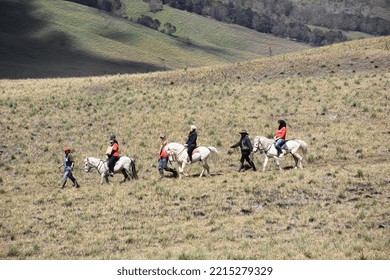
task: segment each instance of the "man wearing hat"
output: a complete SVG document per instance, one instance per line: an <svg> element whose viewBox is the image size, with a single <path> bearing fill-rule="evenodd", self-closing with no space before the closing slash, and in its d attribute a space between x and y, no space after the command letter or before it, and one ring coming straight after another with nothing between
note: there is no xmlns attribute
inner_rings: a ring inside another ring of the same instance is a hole
<svg viewBox="0 0 390 280"><path fill-rule="evenodd" d="M197 134L196 129L197 129L195 125L191 125L190 130L190 134L189 132L188 138L185 145L188 149L187 151L188 153L189 159L189 163L192 163L192 154L195 149L196 149L197 145L196 140L197 142Z"/></svg>
<svg viewBox="0 0 390 280"><path fill-rule="evenodd" d="M168 141L165 135L160 135L161 142L159 151L158 162L159 162L158 167L160 178L164 178L163 170L167 171L172 172L174 177L178 176L177 175L177 171L175 169L167 167L168 159L168 155L166 149L165 151L165 147L168 143Z"/></svg>
<svg viewBox="0 0 390 280"><path fill-rule="evenodd" d="M242 130L239 134L241 135L241 139L235 144L229 148L233 148L240 147L241 151L241 156L240 163L241 163L240 167L238 171L239 173L244 167L244 160L246 160L250 165L255 172L256 168L253 162L250 158L250 155L252 151L252 146L249 136L248 138L248 133L244 130Z"/></svg>
<svg viewBox="0 0 390 280"><path fill-rule="evenodd" d="M73 176L72 171L74 166L74 162L73 158L71 154L71 149L68 147L64 148L64 150L65 155L63 163L59 166L59 168L64 167L64 175L61 184L61 188L64 188L68 178L72 181L74 187L76 188L80 187L79 186L76 180Z"/></svg>

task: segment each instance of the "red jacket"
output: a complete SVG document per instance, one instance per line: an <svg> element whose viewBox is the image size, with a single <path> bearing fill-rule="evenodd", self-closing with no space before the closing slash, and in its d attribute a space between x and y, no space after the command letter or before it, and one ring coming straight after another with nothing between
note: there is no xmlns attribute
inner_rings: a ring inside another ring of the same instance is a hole
<svg viewBox="0 0 390 280"><path fill-rule="evenodd" d="M279 131L279 128L276 132L276 138L279 139L285 139L286 137L287 130L286 127L282 127Z"/></svg>
<svg viewBox="0 0 390 280"><path fill-rule="evenodd" d="M165 147L167 144L168 143L166 139L160 146L160 150L159 155L160 155L160 159L164 158L168 158L168 155L166 149L165 151Z"/></svg>
<svg viewBox="0 0 390 280"><path fill-rule="evenodd" d="M112 156L117 157L119 157L120 153L119 152L119 145L116 143L114 143L112 147Z"/></svg>

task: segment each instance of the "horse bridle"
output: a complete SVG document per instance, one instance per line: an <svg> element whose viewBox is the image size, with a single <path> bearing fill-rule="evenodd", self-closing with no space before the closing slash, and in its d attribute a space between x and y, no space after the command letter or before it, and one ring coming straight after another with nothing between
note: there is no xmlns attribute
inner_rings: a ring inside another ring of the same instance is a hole
<svg viewBox="0 0 390 280"><path fill-rule="evenodd" d="M99 174L101 174L100 169L100 168L104 163L104 162L101 158L99 162L99 163L96 168ZM88 170L85 169L86 172L90 172L90 171L92 168L92 166L89 161L89 157L87 157Z"/></svg>
<svg viewBox="0 0 390 280"><path fill-rule="evenodd" d="M258 142L258 147L257 147L260 152L264 152L266 155L267 153L272 147L272 145L270 145L270 146L266 151L260 141L259 139ZM260 150L259 146L260 144L261 148Z"/></svg>
<svg viewBox="0 0 390 280"><path fill-rule="evenodd" d="M184 147L180 152L176 154L177 153L173 152L172 161L177 161L177 158L180 157L181 154L185 151L187 147ZM168 152L170 155L172 150L168 148Z"/></svg>

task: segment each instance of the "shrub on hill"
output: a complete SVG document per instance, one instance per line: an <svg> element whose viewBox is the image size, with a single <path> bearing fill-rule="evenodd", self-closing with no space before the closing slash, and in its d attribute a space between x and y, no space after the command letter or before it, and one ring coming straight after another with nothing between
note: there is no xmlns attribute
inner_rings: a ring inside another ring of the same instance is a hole
<svg viewBox="0 0 390 280"><path fill-rule="evenodd" d="M121 6L122 5L120 0L65 0L68 1L73 2L91 7L103 10L109 12L120 10Z"/></svg>

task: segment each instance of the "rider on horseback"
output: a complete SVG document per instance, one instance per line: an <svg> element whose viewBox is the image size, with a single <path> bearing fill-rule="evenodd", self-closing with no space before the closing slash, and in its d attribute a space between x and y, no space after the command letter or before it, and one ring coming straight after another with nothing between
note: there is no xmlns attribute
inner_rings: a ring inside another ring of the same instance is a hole
<svg viewBox="0 0 390 280"><path fill-rule="evenodd" d="M120 154L119 150L119 146L115 135L111 135L110 138L110 144L111 146L106 153L106 154L108 158L107 164L109 169L109 175L112 176L113 176L114 168L115 164L119 159Z"/></svg>
<svg viewBox="0 0 390 280"><path fill-rule="evenodd" d="M192 154L195 149L196 149L197 145L196 141L197 139L197 134L196 129L197 129L195 125L191 125L190 130L190 132L188 136L188 140L186 142L185 146L188 147L187 154L188 152L189 159L189 163L193 162L192 161Z"/></svg>
<svg viewBox="0 0 390 280"><path fill-rule="evenodd" d="M278 157L283 157L284 155L282 148L286 141L285 141L287 130L286 126L286 122L283 120L278 120L279 127L278 128L276 132L275 139L275 148L277 149L278 153Z"/></svg>

